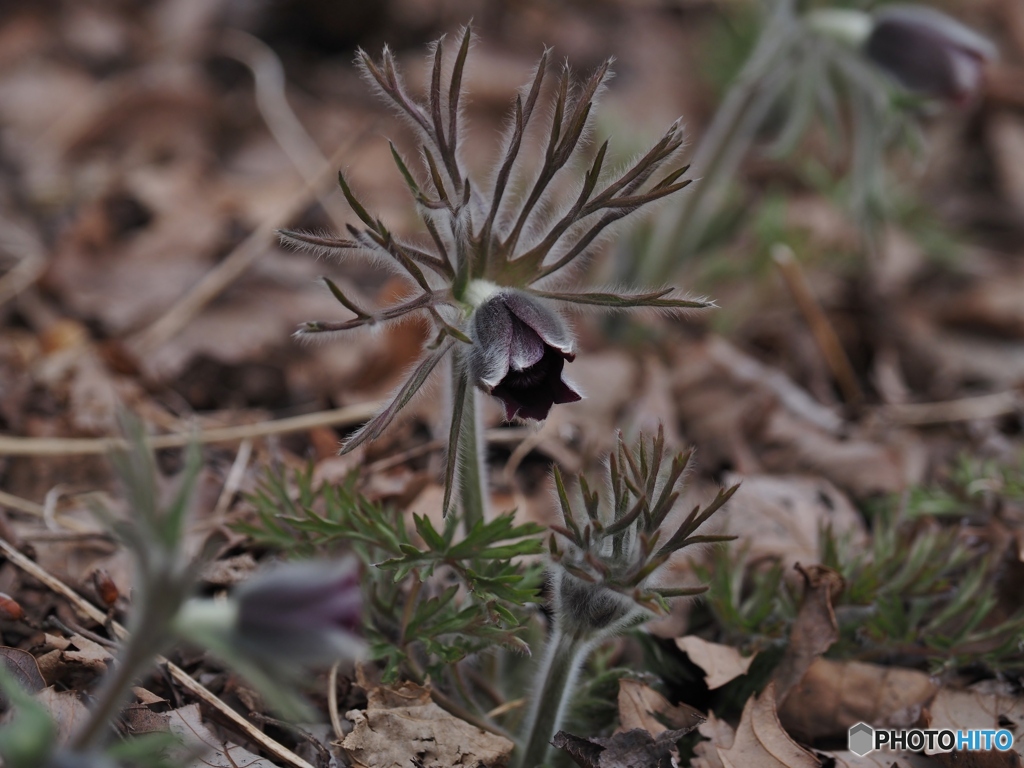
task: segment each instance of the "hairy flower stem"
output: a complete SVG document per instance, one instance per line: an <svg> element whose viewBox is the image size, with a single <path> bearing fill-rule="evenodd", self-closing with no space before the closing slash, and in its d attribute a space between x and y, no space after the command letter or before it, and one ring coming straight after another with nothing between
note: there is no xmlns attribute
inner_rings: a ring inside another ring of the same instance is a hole
<svg viewBox="0 0 1024 768"><path fill-rule="evenodd" d="M467 533L478 523L487 518L486 472L481 431L478 424L479 402L480 394L469 378L469 372L461 350L455 350L452 367L452 399L462 397L461 420L457 435L452 437L457 440L457 490L464 528Z"/></svg>
<svg viewBox="0 0 1024 768"><path fill-rule="evenodd" d="M106 677L96 697L97 705L91 710L89 718L73 739L72 745L75 750L85 752L101 746L105 736L111 732L114 720L120 709L124 705L133 684L153 664L154 660L164 648L167 622L166 610L146 611L130 636L117 663L116 671ZM149 602L159 603L158 597Z"/></svg>
<svg viewBox="0 0 1024 768"><path fill-rule="evenodd" d="M544 763L553 737L558 730L573 691L579 670L595 644L593 637L588 634L570 634L557 627L549 639L541 664L536 673L532 698L533 702L523 726L523 739L520 744L521 750L515 768L533 768Z"/></svg>
<svg viewBox="0 0 1024 768"><path fill-rule="evenodd" d="M682 207L677 216L664 216L660 218L653 234L650 258L644 260L642 279L659 283L670 278L681 262L692 256L699 245L722 194L748 150L786 82L784 60L794 41L793 35L769 25L738 77L731 87L694 152L692 170L699 178L691 192L682 199Z"/></svg>

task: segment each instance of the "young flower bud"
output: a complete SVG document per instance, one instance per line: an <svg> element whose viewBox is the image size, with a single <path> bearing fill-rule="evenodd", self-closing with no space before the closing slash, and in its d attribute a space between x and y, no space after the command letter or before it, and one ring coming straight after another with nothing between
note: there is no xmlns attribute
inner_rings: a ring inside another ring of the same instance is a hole
<svg viewBox="0 0 1024 768"><path fill-rule="evenodd" d="M241 642L262 656L290 656L306 663L331 662L343 656L352 656L359 643L354 636L361 624L362 604L358 567L353 559L339 563L299 562L280 564L253 578L238 589L234 597L238 607L236 631Z"/></svg>
<svg viewBox="0 0 1024 768"><path fill-rule="evenodd" d="M908 5L885 8L875 14L873 27L864 45L866 56L908 89L923 95L963 104L979 91L984 65L996 57L996 49L990 41L946 14L926 6Z"/></svg>
<svg viewBox="0 0 1024 768"><path fill-rule="evenodd" d="M473 343L469 359L470 373L477 385L503 402L507 420L517 417L541 420L546 418L553 404L579 401L582 396L561 378L564 363L575 359L574 342L562 319L539 300L523 292L511 289L498 289L482 302L473 313L470 330Z"/></svg>
<svg viewBox="0 0 1024 768"><path fill-rule="evenodd" d="M348 559L338 563L316 562L296 562L279 564L254 577L237 589L234 595L225 600L193 599L185 604L175 621L175 628L184 637L214 650L229 663L253 661L286 671L305 666L330 663L342 658L356 657L363 647L356 634L361 623L361 597L358 568L354 560Z"/></svg>

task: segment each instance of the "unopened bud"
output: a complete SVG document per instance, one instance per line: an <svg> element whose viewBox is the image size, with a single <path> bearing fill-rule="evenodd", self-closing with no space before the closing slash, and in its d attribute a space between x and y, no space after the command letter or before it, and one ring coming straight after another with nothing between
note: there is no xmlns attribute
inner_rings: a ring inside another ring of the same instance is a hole
<svg viewBox="0 0 1024 768"><path fill-rule="evenodd" d="M362 620L362 602L358 566L354 560L348 559L339 563L315 562L300 562L280 564L255 577L241 586L233 597L238 609L236 632L241 642L259 654L271 657L279 655L310 664L331 662L341 657L356 655L362 645L356 636Z"/></svg>
<svg viewBox="0 0 1024 768"><path fill-rule="evenodd" d="M874 15L874 25L864 45L866 56L908 89L926 96L962 103L970 99L980 89L985 63L996 58L996 49L990 41L953 18L932 8L916 5L885 7Z"/></svg>
<svg viewBox="0 0 1024 768"><path fill-rule="evenodd" d="M240 586L231 597L223 599L192 599L185 603L175 620L175 628L181 636L212 649L231 663L233 654L240 654L248 660L287 671L306 666L328 664L343 658L353 658L361 654L364 645L357 635L361 620L362 603L357 563L350 558L339 562L298 562L277 564Z"/></svg>

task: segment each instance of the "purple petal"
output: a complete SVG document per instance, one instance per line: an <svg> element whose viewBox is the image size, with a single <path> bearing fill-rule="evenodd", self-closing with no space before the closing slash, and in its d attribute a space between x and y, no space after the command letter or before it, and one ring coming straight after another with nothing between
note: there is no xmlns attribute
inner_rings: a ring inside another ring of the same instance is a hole
<svg viewBox="0 0 1024 768"><path fill-rule="evenodd" d="M516 371L522 371L540 362L545 353L545 343L541 338L532 328L513 316L511 320L512 331L509 346L509 369Z"/></svg>
<svg viewBox="0 0 1024 768"><path fill-rule="evenodd" d="M499 293L475 310L470 330L473 343L469 357L470 370L475 380L488 391L500 382L509 369L509 348L512 342L513 328L513 319Z"/></svg>
<svg viewBox="0 0 1024 768"><path fill-rule="evenodd" d="M354 561L347 560L340 563L306 562L277 565L247 582L236 593L239 604L239 626L242 631L311 631L323 628L335 628L353 631L359 627L361 620L361 598L358 569Z"/></svg>
<svg viewBox="0 0 1024 768"><path fill-rule="evenodd" d="M546 306L539 298L517 292L509 292L502 295L509 312L534 331L546 346L555 348L571 361L575 356L573 339L565 324L557 313Z"/></svg>
<svg viewBox="0 0 1024 768"><path fill-rule="evenodd" d="M492 394L501 399L505 405L506 419L511 420L516 417L540 420L546 419L553 404L576 402L582 397L561 378L565 360L560 351L547 347L543 359L536 365L523 371L509 371L508 375L494 388Z"/></svg>
<svg viewBox="0 0 1024 768"><path fill-rule="evenodd" d="M995 50L990 42L949 16L930 8L906 6L892 8L879 12L872 32L865 45L866 55L908 89L931 96L960 102L974 93L980 86L984 62L995 57Z"/></svg>

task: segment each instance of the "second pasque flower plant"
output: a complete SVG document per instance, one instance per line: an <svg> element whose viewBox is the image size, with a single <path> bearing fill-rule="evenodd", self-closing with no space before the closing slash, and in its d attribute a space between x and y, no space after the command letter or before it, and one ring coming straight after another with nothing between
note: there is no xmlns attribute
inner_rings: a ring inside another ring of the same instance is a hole
<svg viewBox="0 0 1024 768"><path fill-rule="evenodd" d="M397 267L415 285L413 295L386 309L373 310L357 305L326 277L324 282L352 317L341 321L305 323L297 333L302 337L394 322L414 314L429 318L437 334L388 405L342 446L345 452L381 434L445 358L451 361L452 411L446 481L446 511L455 487L469 527L483 516L484 498L477 423L477 397L485 391L503 401L506 418L544 419L553 405L581 399L577 387L563 378L564 365L574 359L574 340L559 312L565 306L675 310L708 306L707 302L688 299L672 289L578 291L568 267L586 259L593 244L626 216L687 186L684 167L674 165L684 141L678 121L640 158L612 173L605 168L608 141L600 145L569 198L560 199L555 189L572 189L572 161L583 152L593 120L594 102L610 76L608 62L583 81L577 81L566 65L556 77L549 74L549 53L543 53L530 83L515 98L501 155L480 183L464 170L460 150L463 144L462 83L472 34L465 30L453 61L446 61L441 40L433 46L429 89L424 100L410 95L387 48L377 63L361 50L356 59L367 80L414 130L420 142L421 179L392 145L393 158L413 197L424 227L420 241L401 239L362 206L342 174L339 185L362 226L349 225L347 237L328 237L290 231L280 233L285 242L331 256L368 255Z"/></svg>
<svg viewBox="0 0 1024 768"><path fill-rule="evenodd" d="M984 66L996 58L996 48L989 40L951 17L935 9L918 5L906 5L880 9L875 15L870 33L863 44L867 57L910 90L931 97L961 103L970 100L981 88Z"/></svg>

